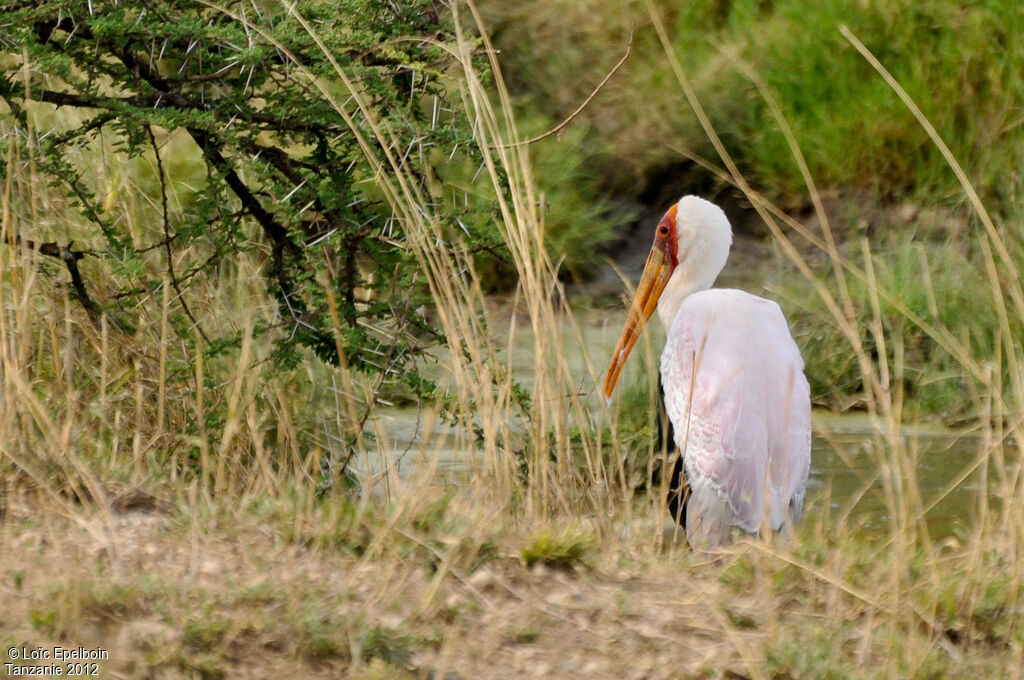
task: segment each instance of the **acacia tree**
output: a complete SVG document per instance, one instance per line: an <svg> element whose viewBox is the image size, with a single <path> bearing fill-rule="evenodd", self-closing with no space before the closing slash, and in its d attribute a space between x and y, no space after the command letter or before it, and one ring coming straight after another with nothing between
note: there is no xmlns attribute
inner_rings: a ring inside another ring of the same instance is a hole
<svg viewBox="0 0 1024 680"><path fill-rule="evenodd" d="M275 334L280 362L295 361L301 345L336 364L340 346L352 368L389 375L415 392L425 384L407 367L417 350L406 329L439 336L416 311L425 301L415 266L404 249L402 230L374 190L369 162L338 110L314 88L309 76L337 89L334 57L396 136L432 153L403 153L410 176L436 186L436 160L472 152L466 124L444 106L448 55L436 45L449 39L447 12L432 0L393 3L374 0L300 1L294 7L246 0L223 3L164 1L131 4L113 0L37 0L6 3L0 41L3 54L0 94L16 124L27 129L31 106L44 104L81 110L83 123L39 137L34 154L39 167L88 221L100 246L87 252L42 236L17 238L44 254L60 258L67 270L72 294L94 321L107 313L124 332L131 333L131 309L161 296L153 294L168 280L176 293L175 328L182 337L214 351L235 339L209 337L186 291L198 272L215 273L247 248L267 249L266 286L277 302L278 318L266 320L261 329ZM115 137L114 151L123 158L154 155L158 175L153 203L161 226L152 242L140 243L102 207L102 195L65 153L102 133ZM183 210L169 210L167 169L157 137L169 131L187 132L205 176ZM98 299L78 267L83 257L106 257L124 277L116 293ZM448 214L474 248L501 248L483 216ZM327 48L321 48L295 15L303 16ZM25 136L8 135L3 144L25 144Z"/></svg>

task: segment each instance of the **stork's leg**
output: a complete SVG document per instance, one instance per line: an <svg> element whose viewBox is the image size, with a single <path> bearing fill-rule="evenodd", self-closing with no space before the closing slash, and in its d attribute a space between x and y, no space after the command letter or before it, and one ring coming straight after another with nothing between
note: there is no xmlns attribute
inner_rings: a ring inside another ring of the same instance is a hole
<svg viewBox="0 0 1024 680"><path fill-rule="evenodd" d="M667 506L671 517L679 526L686 527L687 505L689 501L690 491L687 482L682 459L677 449L673 446L671 451L666 454L666 464L672 467L672 474L668 491Z"/></svg>
<svg viewBox="0 0 1024 680"><path fill-rule="evenodd" d="M658 386L657 419L657 449L662 456L661 475L669 467L671 471L668 493L667 504L670 515L680 527L685 527L689 490L686 479L682 458L675 442L673 426L668 416L664 403L664 393L659 373Z"/></svg>
<svg viewBox="0 0 1024 680"><path fill-rule="evenodd" d="M802 489L790 499L789 508L789 515L788 519L789 523L795 524L799 520L802 513L805 491Z"/></svg>

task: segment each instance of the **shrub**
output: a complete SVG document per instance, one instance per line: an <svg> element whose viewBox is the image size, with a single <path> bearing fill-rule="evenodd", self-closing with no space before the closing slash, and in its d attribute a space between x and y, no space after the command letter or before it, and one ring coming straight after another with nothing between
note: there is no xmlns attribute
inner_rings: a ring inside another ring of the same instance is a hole
<svg viewBox="0 0 1024 680"><path fill-rule="evenodd" d="M441 165L473 152L465 120L445 105L452 57L442 46L450 34L450 18L430 1L380 3L367 0L297 3L294 7L230 2L218 9L199 2L130 3L56 0L7 4L2 42L0 96L9 108L15 128L5 136L3 153L31 159L65 201L69 211L16 236L22 244L64 263L72 295L96 325L104 314L128 337L136 332L139 317L159 318L159 305L171 287L173 329L185 345L213 355L240 344L242 332L201 313L206 300L191 289L195 282L237 270L240 257L254 255L276 307L256 320L256 332L276 339L278 366L293 366L305 347L329 363L343 363L417 394L431 389L410 367L428 339L441 337L421 311L429 299L413 259L403 246L403 224L394 218L375 185L373 156L398 155L413 180L430 196ZM461 214L457 205L445 213L450 233L493 250L502 249L487 216ZM358 91L392 132L393 145L361 149L356 138L371 126L354 108L333 105ZM104 156L115 172L101 173L91 163ZM339 80L334 59L351 81L352 94ZM89 274L95 258L102 262L106 276ZM134 166L139 176L125 179L120 169ZM323 97L319 85L339 96Z"/></svg>

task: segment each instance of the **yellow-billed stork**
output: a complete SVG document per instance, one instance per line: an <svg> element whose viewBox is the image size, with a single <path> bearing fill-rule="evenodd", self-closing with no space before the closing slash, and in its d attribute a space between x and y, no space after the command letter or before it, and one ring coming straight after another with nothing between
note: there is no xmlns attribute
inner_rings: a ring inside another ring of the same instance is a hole
<svg viewBox="0 0 1024 680"><path fill-rule="evenodd" d="M660 383L678 457L670 490L669 509L684 528L691 547L707 550L724 542L735 527L751 533L769 527L777 532L801 514L810 462L811 432L809 386L803 372L804 363L777 303L738 290L710 288L726 263L732 240L730 223L719 206L694 196L686 196L668 210L656 227L655 238L624 329L609 366L602 392L609 401L623 366L645 323L656 309L668 333L660 364Z"/></svg>

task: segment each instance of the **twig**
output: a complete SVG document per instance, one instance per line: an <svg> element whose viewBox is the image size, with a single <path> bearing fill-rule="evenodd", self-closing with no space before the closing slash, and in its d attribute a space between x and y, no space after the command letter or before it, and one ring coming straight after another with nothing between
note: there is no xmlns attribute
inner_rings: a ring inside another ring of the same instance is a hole
<svg viewBox="0 0 1024 680"><path fill-rule="evenodd" d="M100 327L101 309L91 298L86 289L83 278L78 267L78 261L92 252L74 250L71 242L66 246L61 246L55 242L40 243L14 234L12 246L20 245L36 251L42 254L62 260L70 275L74 296L85 309L92 323L96 328Z"/></svg>
<svg viewBox="0 0 1024 680"><path fill-rule="evenodd" d="M625 53L593 91L571 114L558 125L544 133L535 137L515 143L500 145L496 148L506 149L523 147L535 143L558 133L574 120L604 87L627 60L631 52L634 32L632 28L631 29Z"/></svg>
<svg viewBox="0 0 1024 680"><path fill-rule="evenodd" d="M167 262L167 269L170 282L185 313L206 344L211 345L210 340L193 314L181 290L175 271L173 257L172 243L173 237L170 232L168 204L166 186L166 180L158 145L150 124L146 123L144 126L154 152L160 184L162 217L164 237L163 242L165 246Z"/></svg>

